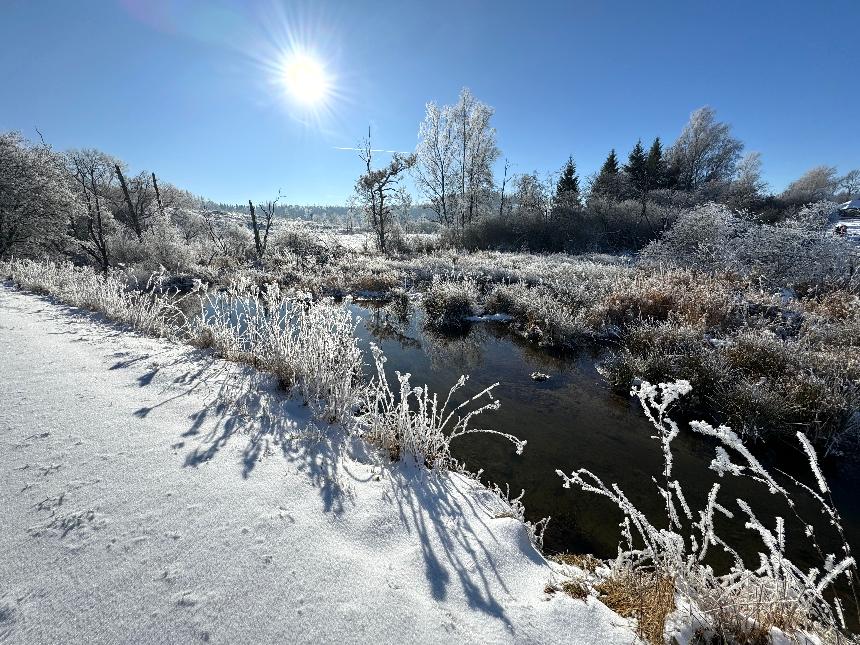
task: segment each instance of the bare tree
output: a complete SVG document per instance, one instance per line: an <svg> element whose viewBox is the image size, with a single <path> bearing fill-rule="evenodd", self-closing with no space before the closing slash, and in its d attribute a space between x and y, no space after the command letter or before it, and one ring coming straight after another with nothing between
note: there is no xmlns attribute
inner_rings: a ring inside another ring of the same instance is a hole
<svg viewBox="0 0 860 645"><path fill-rule="evenodd" d="M110 256L107 239L113 228L113 217L110 207L109 195L113 184L114 170L117 165L115 159L95 149L71 150L67 155L69 171L78 195L86 207L86 213L81 219L70 215L70 225L74 235L78 238L82 250L91 257L105 274L109 271L110 263Z"/></svg>
<svg viewBox="0 0 860 645"><path fill-rule="evenodd" d="M155 175L142 172L128 181L122 171L121 165L118 161L114 166L115 173L120 183L124 204L123 208L117 203L116 215L118 219L131 228L139 240L143 240L143 234L147 227L148 222L156 209L152 207L159 202L161 197L157 195L157 188L153 190L155 182Z"/></svg>
<svg viewBox="0 0 860 645"><path fill-rule="evenodd" d="M152 183L154 188L159 214L163 216L164 214L164 207L158 185L155 173L153 171L151 174Z"/></svg>
<svg viewBox="0 0 860 645"><path fill-rule="evenodd" d="M510 165L509 161L506 157L504 161L503 178L500 189L500 194L499 217L503 217L505 202L505 190L508 178L508 173Z"/></svg>
<svg viewBox="0 0 860 645"><path fill-rule="evenodd" d="M270 228L273 221L277 203L281 199L280 195L275 200L267 202L259 207L263 214L264 229L257 218L256 211L253 202L249 200L249 206L255 245L256 252L258 258L262 259L266 251ZM261 227L263 232L261 237Z"/></svg>
<svg viewBox="0 0 860 645"><path fill-rule="evenodd" d="M390 206L385 201L396 188L402 174L416 163L416 154L406 155L395 153L387 166L374 170L372 166L373 152L370 130L368 128L368 137L361 143L359 156L365 164L366 171L357 181L356 192L363 205L368 224L374 234L379 250L385 253L392 229L393 219Z"/></svg>

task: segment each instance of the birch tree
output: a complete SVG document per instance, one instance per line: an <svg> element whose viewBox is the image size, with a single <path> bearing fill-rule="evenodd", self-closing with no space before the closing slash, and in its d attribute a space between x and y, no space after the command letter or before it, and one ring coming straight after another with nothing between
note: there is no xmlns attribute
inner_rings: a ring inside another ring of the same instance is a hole
<svg viewBox="0 0 860 645"><path fill-rule="evenodd" d="M440 107L431 102L427 106L425 118L420 127L415 176L417 185L427 199L442 225L461 228L472 222L481 210L482 203L493 188L492 166L500 154L496 141L496 134L490 123L494 112L492 108L477 100L468 89L463 88L455 105Z"/></svg>
<svg viewBox="0 0 860 645"><path fill-rule="evenodd" d="M458 173L457 160L457 144L451 106L438 107L433 101L427 104L425 117L419 128L419 141L416 151L416 162L414 176L417 185L428 201L440 224L449 228L454 222L454 207Z"/></svg>
<svg viewBox="0 0 860 645"><path fill-rule="evenodd" d="M498 159L500 152L496 144L496 131L489 124L494 111L491 107L477 100L468 88L463 88L453 111L456 116L461 187L460 208L460 224L461 228L472 222L478 213L481 201L493 187L492 164Z"/></svg>
<svg viewBox="0 0 860 645"><path fill-rule="evenodd" d="M706 106L693 112L677 140L670 149L668 154L670 167L677 179L679 189L694 190L706 184L717 182L729 182L735 174L738 160L743 149L743 144L731 135L731 125L716 120L716 113L713 108Z"/></svg>

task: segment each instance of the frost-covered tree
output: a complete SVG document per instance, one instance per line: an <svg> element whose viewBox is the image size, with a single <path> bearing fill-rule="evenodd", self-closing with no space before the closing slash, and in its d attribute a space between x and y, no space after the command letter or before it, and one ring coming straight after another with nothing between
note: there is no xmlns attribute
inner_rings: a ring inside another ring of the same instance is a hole
<svg viewBox="0 0 860 645"><path fill-rule="evenodd" d="M716 120L716 112L708 105L693 112L677 140L668 152L668 160L677 178L678 187L685 190L693 190L711 183L729 182L734 176L738 160L743 149L743 144L731 135L731 125Z"/></svg>
<svg viewBox="0 0 860 645"><path fill-rule="evenodd" d="M373 169L373 151L369 130L368 137L361 143L359 155L365 165L366 170L357 181L355 190L363 207L368 226L373 232L380 252L387 252L391 237L395 230L395 219L390 203L385 203L397 188L402 175L416 164L416 154L404 155L400 153L394 153L388 165L378 169Z"/></svg>
<svg viewBox="0 0 860 645"><path fill-rule="evenodd" d="M493 187L492 165L498 159L500 152L496 144L496 133L489 123L495 111L491 107L477 100L468 88L463 88L453 111L456 120L461 186L460 214L462 227L472 222L478 213L480 204Z"/></svg>
<svg viewBox="0 0 860 645"><path fill-rule="evenodd" d="M800 177L789 184L782 196L785 201L797 204L803 204L832 199L838 188L839 180L836 168L832 166L821 165L811 168Z"/></svg>
<svg viewBox="0 0 860 645"><path fill-rule="evenodd" d="M744 156L738 165L736 175L731 183L727 202L738 209L749 209L754 207L761 199L767 188L767 184L761 177L762 168L761 153L752 150Z"/></svg>
<svg viewBox="0 0 860 645"><path fill-rule="evenodd" d="M860 169L855 169L848 172L838 180L838 184L839 194L841 199L848 200L860 198Z"/></svg>
<svg viewBox="0 0 860 645"><path fill-rule="evenodd" d="M401 186L395 192L395 201L398 219L398 223L401 229L404 233L408 232L410 215L413 205L413 197L405 187Z"/></svg>
<svg viewBox="0 0 860 645"><path fill-rule="evenodd" d="M111 261L108 239L116 230L111 201L115 185L115 171L120 162L106 153L91 149L71 150L66 155L68 169L79 200L84 204L85 210L77 217L70 217L71 229L81 248L105 274L110 267Z"/></svg>
<svg viewBox="0 0 860 645"><path fill-rule="evenodd" d="M516 188L514 199L521 219L545 219L549 210L549 201L545 185L539 178L536 172L520 175L515 182Z"/></svg>
<svg viewBox="0 0 860 645"><path fill-rule="evenodd" d="M419 140L416 152L417 161L414 174L416 184L427 199L440 224L450 226L454 224L456 197L458 186L459 168L457 162L457 140L452 108L448 106L439 107L433 101L427 104L425 117L419 128Z"/></svg>
<svg viewBox="0 0 860 645"><path fill-rule="evenodd" d="M79 241L80 247L96 264L106 274L111 263L108 239L115 230L114 217L111 208L111 195L114 187L115 169L120 163L112 157L95 149L70 150L66 155L68 171L72 179L72 183L80 201L86 208L78 215L69 215L69 221L73 236Z"/></svg>
<svg viewBox="0 0 860 645"><path fill-rule="evenodd" d="M61 157L45 144L31 145L18 132L0 133L0 257L11 255L29 255L58 241L65 233L67 219L78 207L70 188Z"/></svg>
<svg viewBox="0 0 860 645"><path fill-rule="evenodd" d="M438 107L435 103L428 104L425 118L420 127L415 177L419 188L428 200L442 225L463 227L474 220L493 187L492 166L499 156L495 132L490 123L494 110L478 100L466 87L461 92L455 105Z"/></svg>

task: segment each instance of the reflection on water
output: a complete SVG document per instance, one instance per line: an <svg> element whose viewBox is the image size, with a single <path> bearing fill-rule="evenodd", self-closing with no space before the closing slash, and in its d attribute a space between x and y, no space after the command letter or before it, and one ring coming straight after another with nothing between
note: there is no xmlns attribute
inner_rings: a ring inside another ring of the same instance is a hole
<svg viewBox="0 0 860 645"><path fill-rule="evenodd" d="M358 330L363 347L373 340L383 349L388 359L386 369L412 373L412 382L445 394L461 374L471 375L467 396L495 382L501 383L493 394L502 401L500 410L477 417L478 425L509 433L529 441L523 454L518 456L507 442L481 434L461 438L451 446L453 454L471 470L483 469L486 480L510 484L513 493L525 488L524 504L531 520L552 516L545 538L546 551L590 552L605 557L614 556L618 545L620 512L602 497L562 488L556 469L567 472L584 466L608 483L617 482L635 505L655 519L665 515L652 478L662 474L662 457L658 443L650 437L654 432L634 399L612 393L594 367L600 356L586 351L576 357L549 353L509 333L504 323L475 323L464 335L439 336L424 330L420 311L409 316L378 303L354 303L348 306L363 320ZM788 551L801 562L819 563L803 535L803 530L783 501L751 481L724 477L719 497L725 505L735 508L734 498L747 499L762 520L771 523L775 514L786 516ZM675 458L674 471L693 510L701 508L716 475L707 468L714 455L712 442L684 431L673 443ZM857 462L845 457L824 467L852 545L857 541L860 511L854 492L858 483ZM758 455L767 468L778 466L809 482L808 465L798 451L775 439ZM742 523L718 522L718 532L746 558L754 558L761 543ZM821 522L821 513L800 494L798 507L805 518ZM543 382L533 381L529 375L536 370L551 375ZM826 539L821 544L830 553L839 545Z"/></svg>

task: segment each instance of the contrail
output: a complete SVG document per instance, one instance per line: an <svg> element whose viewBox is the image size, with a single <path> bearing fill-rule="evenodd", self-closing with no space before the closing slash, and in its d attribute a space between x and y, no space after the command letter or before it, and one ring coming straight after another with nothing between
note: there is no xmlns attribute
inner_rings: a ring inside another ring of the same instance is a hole
<svg viewBox="0 0 860 645"><path fill-rule="evenodd" d="M397 153L404 154L410 154L410 152L406 151L389 150L381 149L371 149L371 152ZM332 147L337 150L350 151L362 151L365 149L363 148L336 146Z"/></svg>

